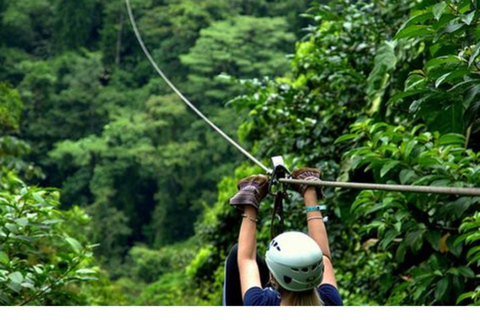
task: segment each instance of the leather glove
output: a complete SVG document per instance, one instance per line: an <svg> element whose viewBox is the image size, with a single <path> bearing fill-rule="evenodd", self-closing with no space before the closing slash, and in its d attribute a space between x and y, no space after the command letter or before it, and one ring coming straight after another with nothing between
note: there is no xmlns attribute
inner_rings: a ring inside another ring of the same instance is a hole
<svg viewBox="0 0 480 320"><path fill-rule="evenodd" d="M320 178L321 172L319 169L313 168L298 168L300 169L295 169L291 174L292 178L294 179L310 181L320 181L321 179ZM304 185L300 184L300 185L295 184L294 183L293 188L303 196L306 190L309 186L310 185ZM315 187L316 189L318 199L323 197L323 192L321 188L319 187Z"/></svg>
<svg viewBox="0 0 480 320"><path fill-rule="evenodd" d="M267 195L268 191L268 178L263 175L253 175L239 181L238 186L238 191L236 195L230 200L230 205L236 206L243 211L243 205L251 205L258 210L261 200Z"/></svg>

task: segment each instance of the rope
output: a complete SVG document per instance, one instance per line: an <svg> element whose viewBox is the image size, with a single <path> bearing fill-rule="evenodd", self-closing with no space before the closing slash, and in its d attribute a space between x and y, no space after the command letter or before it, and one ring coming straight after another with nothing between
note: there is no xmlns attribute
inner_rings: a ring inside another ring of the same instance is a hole
<svg viewBox="0 0 480 320"><path fill-rule="evenodd" d="M380 190L387 191L410 192L420 193L447 194L469 196L480 196L480 188L468 188L440 187L422 186L400 185L379 184L363 183L341 182L323 181L310 181L282 178L278 180L280 183L293 184L299 184L323 187L333 187L342 188L361 189Z"/></svg>
<svg viewBox="0 0 480 320"><path fill-rule="evenodd" d="M125 0L130 21L136 37L144 53L156 71L163 79L174 92L180 97L183 102L211 127L233 146L261 168L267 173L269 173L272 171L264 165L257 159L244 149L237 143L226 134L212 122L189 101L174 85L166 76L158 66L150 54L144 43L136 25L135 21L130 4L129 0Z"/></svg>

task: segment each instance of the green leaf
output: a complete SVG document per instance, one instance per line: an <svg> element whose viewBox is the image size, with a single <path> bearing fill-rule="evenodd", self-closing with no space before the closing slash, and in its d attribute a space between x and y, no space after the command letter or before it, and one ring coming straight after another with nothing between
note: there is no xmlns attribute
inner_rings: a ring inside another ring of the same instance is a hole
<svg viewBox="0 0 480 320"><path fill-rule="evenodd" d="M448 288L449 283L447 278L444 278L439 281L438 281L436 285L434 294L437 301L441 301L441 300L445 294Z"/></svg>
<svg viewBox="0 0 480 320"><path fill-rule="evenodd" d="M75 239L70 237L66 237L65 239L72 248L76 253L80 253L82 250L82 246L79 241Z"/></svg>
<svg viewBox="0 0 480 320"><path fill-rule="evenodd" d="M446 56L442 56L431 59L425 63L425 68L429 68L440 65L448 63L452 63L457 62L455 63L461 62L461 60L458 56L452 55L448 55Z"/></svg>
<svg viewBox="0 0 480 320"><path fill-rule="evenodd" d="M397 93L393 96L390 99L387 104L388 105L394 104L395 103L403 99L423 92L425 91L423 89L419 89L417 90L413 90L402 92ZM424 83L424 80L423 81Z"/></svg>
<svg viewBox="0 0 480 320"><path fill-rule="evenodd" d="M32 193L33 198L39 203L43 204L44 202L45 204L45 200L42 197L38 192L33 192L35 193Z"/></svg>
<svg viewBox="0 0 480 320"><path fill-rule="evenodd" d="M17 283L17 282L10 281L7 286L12 290L18 293L19 291L20 293L20 291L22 287L21 288L21 283Z"/></svg>
<svg viewBox="0 0 480 320"><path fill-rule="evenodd" d="M475 15L475 11L473 11L468 14L462 17L461 19L466 25L470 25L473 20L473 19Z"/></svg>
<svg viewBox="0 0 480 320"><path fill-rule="evenodd" d="M442 84L445 79L453 73L451 72L449 72L444 74L438 78L437 79L435 82L435 87L437 88Z"/></svg>
<svg viewBox="0 0 480 320"><path fill-rule="evenodd" d="M394 38L397 39L405 38L416 37L422 36L433 32L429 26L419 25L412 25L401 30L396 34Z"/></svg>
<svg viewBox="0 0 480 320"><path fill-rule="evenodd" d="M12 282L17 283L19 284L23 282L24 278L22 274L19 272L17 271L12 273L8 276Z"/></svg>
<svg viewBox="0 0 480 320"><path fill-rule="evenodd" d="M380 176L382 177L386 175L390 170L397 166L400 162L401 161L395 160L387 162L385 165L384 164L380 172Z"/></svg>
<svg viewBox="0 0 480 320"><path fill-rule="evenodd" d="M418 178L418 176L415 171L408 169L404 169L400 172L399 176L401 184L408 184L410 183L417 178Z"/></svg>
<svg viewBox="0 0 480 320"><path fill-rule="evenodd" d="M465 266L461 266L457 268L457 269L459 273L460 274L467 278L473 278L475 277L475 273L473 272L471 268Z"/></svg>
<svg viewBox="0 0 480 320"><path fill-rule="evenodd" d="M385 249L395 238L395 237L400 233L395 230L390 230L386 232L385 235L381 241L380 245L385 251Z"/></svg>
<svg viewBox="0 0 480 320"><path fill-rule="evenodd" d="M454 133L449 133L451 134L446 134L441 136L438 140L438 144L441 145L456 145L463 146L465 142L465 138L463 135Z"/></svg>
<svg viewBox="0 0 480 320"><path fill-rule="evenodd" d="M35 265L37 266L33 266L34 271L39 274L43 274L43 268L42 270L43 266L41 265Z"/></svg>
<svg viewBox="0 0 480 320"><path fill-rule="evenodd" d="M456 236L452 236L447 239L447 246L451 253L457 257L459 257L460 256L463 249L463 245L462 243L456 244L455 239L456 241Z"/></svg>
<svg viewBox="0 0 480 320"><path fill-rule="evenodd" d="M28 282L24 282L20 285L23 287L31 289L35 289L34 285L32 283Z"/></svg>
<svg viewBox="0 0 480 320"><path fill-rule="evenodd" d="M405 93L409 93L413 92L417 91L413 89L424 89L427 78L425 76L416 74L412 74L406 79L404 89Z"/></svg>
<svg viewBox="0 0 480 320"><path fill-rule="evenodd" d="M480 42L478 43L477 43L469 59L468 65L470 68L472 64L473 64L480 53Z"/></svg>
<svg viewBox="0 0 480 320"><path fill-rule="evenodd" d="M25 227L28 223L28 219L24 217L20 218L19 218L15 220L15 223L18 225L22 227Z"/></svg>
<svg viewBox="0 0 480 320"><path fill-rule="evenodd" d="M413 252L418 252L421 248L423 244L423 235L425 231L424 229L420 229L418 230L412 231L407 234L405 238L405 244L409 247L410 247Z"/></svg>
<svg viewBox="0 0 480 320"><path fill-rule="evenodd" d="M415 15L410 18L400 27L399 31L401 31L406 28L412 26L419 24L421 24L430 19L434 18L434 16L432 12L428 11L426 12L419 12L421 13Z"/></svg>
<svg viewBox="0 0 480 320"><path fill-rule="evenodd" d="M469 244L476 241L480 240L480 233L476 233L478 234L471 234L466 237L466 239L465 243L468 244Z"/></svg>
<svg viewBox="0 0 480 320"><path fill-rule="evenodd" d="M9 259L8 255L5 252L1 251L0 252L0 263L6 265L8 264L10 260Z"/></svg>
<svg viewBox="0 0 480 320"><path fill-rule="evenodd" d="M343 135L336 140L335 141L334 143L336 144L338 143L347 141L352 140L358 137L358 135L356 134L347 134Z"/></svg>
<svg viewBox="0 0 480 320"><path fill-rule="evenodd" d="M438 21L444 12L447 5L445 2L440 2L442 3L439 3L434 6L432 11L435 18Z"/></svg>
<svg viewBox="0 0 480 320"><path fill-rule="evenodd" d="M472 248L468 251L467 255L467 259L468 259L474 255L475 253L480 251L480 246L477 246Z"/></svg>
<svg viewBox="0 0 480 320"><path fill-rule="evenodd" d="M81 268L83 269L79 269L75 272L78 274L96 274L97 272L95 270L86 268Z"/></svg>
<svg viewBox="0 0 480 320"><path fill-rule="evenodd" d="M452 33L458 30L464 26L466 24L462 23L452 23L445 28L445 32L448 33Z"/></svg>
<svg viewBox="0 0 480 320"><path fill-rule="evenodd" d="M397 249L395 257L397 262L402 263L404 261L406 253L406 247L404 243L402 242Z"/></svg>
<svg viewBox="0 0 480 320"><path fill-rule="evenodd" d="M410 155L410 154L414 148L418 143L418 141L416 140L412 140L407 143L404 152L404 156L406 160Z"/></svg>
<svg viewBox="0 0 480 320"><path fill-rule="evenodd" d="M480 253L478 254L477 254L469 259L468 265L470 265L476 263L478 266L478 264L480 261Z"/></svg>
<svg viewBox="0 0 480 320"><path fill-rule="evenodd" d="M439 250L441 237L441 232L437 231L428 231L430 232L426 232L425 239L431 244L433 248L437 251Z"/></svg>
<svg viewBox="0 0 480 320"><path fill-rule="evenodd" d="M377 51L374 61L374 66L371 72L368 77L367 82L367 93L369 97L380 97L388 82L388 73L395 68L397 62L397 58L395 52L396 41L387 41L382 44Z"/></svg>
<svg viewBox="0 0 480 320"><path fill-rule="evenodd" d="M457 298L456 303L457 304L458 304L464 300L467 299L472 299L475 294L474 292L467 292L462 294Z"/></svg>

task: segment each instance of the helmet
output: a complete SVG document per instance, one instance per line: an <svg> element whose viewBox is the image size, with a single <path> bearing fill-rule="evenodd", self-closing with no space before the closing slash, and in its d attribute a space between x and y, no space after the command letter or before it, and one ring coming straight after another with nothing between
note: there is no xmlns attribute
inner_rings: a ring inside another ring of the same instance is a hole
<svg viewBox="0 0 480 320"><path fill-rule="evenodd" d="M279 284L287 290L296 292L303 291L313 288L319 285L322 281L324 268L323 263L323 254L318 244L309 236L301 232L292 231L283 233L273 239L269 245L266 254L266 262L270 271Z"/></svg>

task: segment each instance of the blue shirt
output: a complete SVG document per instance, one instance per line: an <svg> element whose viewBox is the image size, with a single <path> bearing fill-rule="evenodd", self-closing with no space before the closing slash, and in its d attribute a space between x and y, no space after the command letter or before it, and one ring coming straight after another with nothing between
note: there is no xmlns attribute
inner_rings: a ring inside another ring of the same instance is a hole
<svg viewBox="0 0 480 320"><path fill-rule="evenodd" d="M270 287L263 289L259 287L252 287L245 292L244 302L244 306L279 306L281 302L281 298L279 293L277 291ZM321 300L324 302L325 306L342 306L343 304L342 300L337 289L333 285L329 284L321 284L317 289L319 293Z"/></svg>

